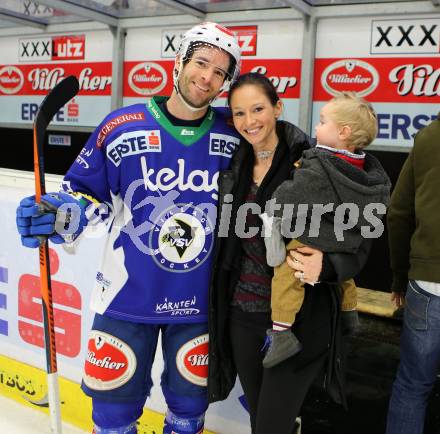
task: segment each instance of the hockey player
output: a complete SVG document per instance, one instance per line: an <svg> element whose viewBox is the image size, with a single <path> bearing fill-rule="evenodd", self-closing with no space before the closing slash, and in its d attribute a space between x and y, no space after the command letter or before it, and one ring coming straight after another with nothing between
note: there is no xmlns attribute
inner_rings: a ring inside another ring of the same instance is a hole
<svg viewBox="0 0 440 434"><path fill-rule="evenodd" d="M177 54L173 71L174 88L170 98L155 97L145 103L119 109L109 114L97 128L64 178L62 192L45 194L39 207L33 197L23 198L17 210L17 225L24 246L33 247L39 246L38 236L47 236L54 242L78 242L77 238L96 217L106 220L109 229L101 266L97 273L90 306L96 313L89 339L82 388L93 402L94 433L131 434L137 432L136 424L152 386L151 373L159 332L161 332L164 363L161 385L168 408L162 433L190 434L202 433L204 424L204 414L208 406L206 387L208 339L207 330L207 301L212 257L217 201L217 178L220 171L228 168L231 156L239 141L237 133L227 123L225 109L211 108L210 104L239 74L240 50L235 37L228 29L214 23L204 23L191 28L184 36Z"/></svg>

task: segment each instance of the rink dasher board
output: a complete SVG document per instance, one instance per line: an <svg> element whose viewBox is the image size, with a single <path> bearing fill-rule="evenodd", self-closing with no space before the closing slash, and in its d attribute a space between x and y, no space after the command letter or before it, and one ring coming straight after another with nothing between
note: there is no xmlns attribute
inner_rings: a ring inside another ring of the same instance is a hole
<svg viewBox="0 0 440 434"><path fill-rule="evenodd" d="M46 373L45 371L0 355L0 393L8 398L13 399L23 405L32 408L40 410L49 415L47 404L47 390ZM87 432L91 432L92 428L91 413L92 408L91 401L80 389L79 384L59 376L61 412L63 421L67 422L80 428ZM163 424L163 415L154 411L145 408L144 413L139 421L138 428L138 434L153 434L161 431ZM206 434L214 434L209 431L205 431Z"/></svg>
<svg viewBox="0 0 440 434"><path fill-rule="evenodd" d="M41 303L39 299L39 273L38 250L22 248L15 224L15 211L21 198L33 193L33 175L29 173L0 168L0 224L3 240L0 247L0 393L34 407L26 397L36 402L45 396L46 379L42 332ZM77 426L89 429L91 422L90 402L78 387L81 381L84 361L86 357L88 332L92 326L93 314L89 308L90 294L100 260L104 237L97 239L84 239L79 245L75 254L68 253L61 245L50 245L57 259L56 266L52 268L52 288L54 296L55 321L57 340L57 354L61 393L62 409L63 420ZM213 432L224 434L250 434L248 414L242 404L242 388L238 383L227 400L210 406L206 416L206 427ZM160 388L160 378L163 368L161 346L159 341L156 359L152 369L153 387L141 420L142 433L161 432L166 406ZM47 175L47 191L57 191L60 184L61 176ZM65 329L57 328L57 317L64 317ZM28 394L23 387L32 384Z"/></svg>

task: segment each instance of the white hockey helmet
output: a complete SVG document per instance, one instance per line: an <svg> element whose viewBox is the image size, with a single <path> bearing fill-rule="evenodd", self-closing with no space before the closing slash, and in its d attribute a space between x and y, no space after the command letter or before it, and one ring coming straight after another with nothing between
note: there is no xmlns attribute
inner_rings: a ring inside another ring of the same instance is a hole
<svg viewBox="0 0 440 434"><path fill-rule="evenodd" d="M179 69L175 69L173 75L174 87L177 93L180 94L178 83L179 76L185 62L191 57L194 50L197 49L197 45L203 45L205 44L220 48L228 53L231 59L227 77L224 82L219 92L227 91L232 83L236 80L240 72L241 60L241 53L236 36L227 28L212 22L204 22L193 27L184 34L177 53L181 60Z"/></svg>

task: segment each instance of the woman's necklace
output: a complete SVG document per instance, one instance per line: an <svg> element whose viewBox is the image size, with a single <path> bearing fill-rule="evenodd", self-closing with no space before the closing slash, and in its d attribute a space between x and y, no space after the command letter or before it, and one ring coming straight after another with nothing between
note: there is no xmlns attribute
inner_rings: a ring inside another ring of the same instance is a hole
<svg viewBox="0 0 440 434"><path fill-rule="evenodd" d="M273 160L269 160L273 155L278 147L278 142L272 150L268 150L254 151L256 159L254 165L254 169L253 180L256 185L259 186L270 168Z"/></svg>
<svg viewBox="0 0 440 434"><path fill-rule="evenodd" d="M274 153L278 145L278 144L271 150L264 150L255 152L255 154L258 159L265 160L272 156Z"/></svg>

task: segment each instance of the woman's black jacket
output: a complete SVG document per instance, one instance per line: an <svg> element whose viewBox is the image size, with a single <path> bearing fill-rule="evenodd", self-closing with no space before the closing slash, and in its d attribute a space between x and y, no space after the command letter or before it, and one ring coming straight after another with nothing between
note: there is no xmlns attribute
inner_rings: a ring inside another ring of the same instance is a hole
<svg viewBox="0 0 440 434"><path fill-rule="evenodd" d="M241 252L240 241L234 232L236 210L243 202L251 182L254 159L251 145L243 139L231 163L231 169L219 174L219 207L213 269L211 283L209 290L209 354L208 399L212 402L226 399L235 384L236 372L232 357L229 336L229 310L234 287L240 274ZM334 271L334 284L323 283L307 288L304 303L295 323L295 334L303 340L314 343L295 357L295 362L298 367L303 366L329 350L328 333L321 334L328 336L326 341L319 339L319 325L320 309L327 311L326 318L330 320L321 325L332 330L329 357L326 376L327 390L338 402L344 402L344 396L342 392L341 361L339 334L335 332L338 326L339 296L336 281L343 281L354 276L359 272L366 261L370 246L365 241L357 255L341 254L326 254ZM258 191L256 201L262 209L271 196L276 187L284 180L292 177L294 169L294 162L300 158L303 151L314 145L314 141L297 127L286 122L280 121L276 124L279 143L270 169ZM232 217L229 222L227 217L232 206ZM231 204L231 193L234 199ZM332 313L328 314L329 308Z"/></svg>

